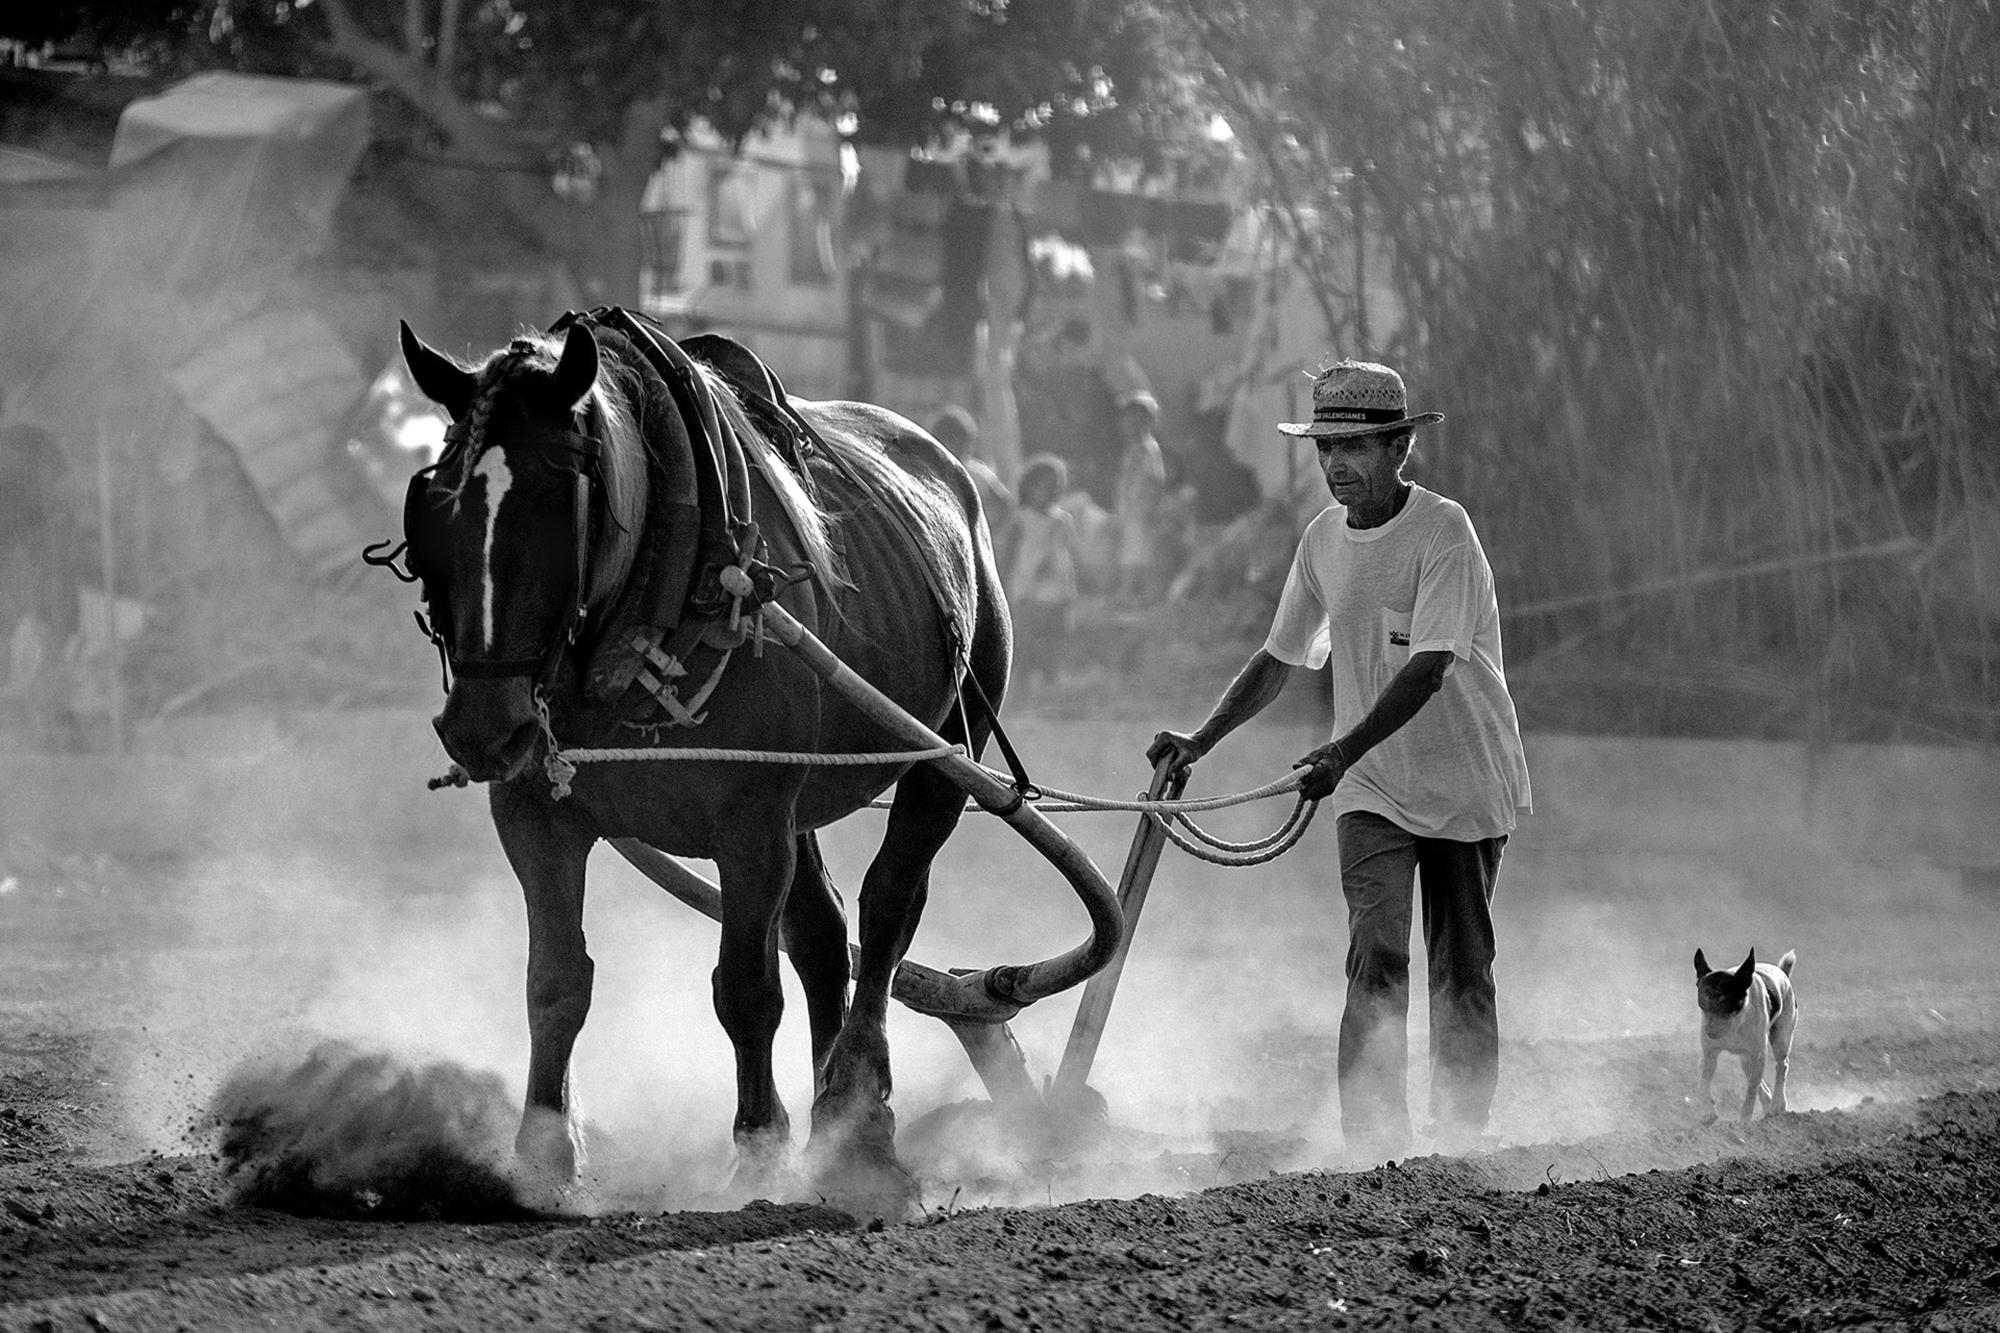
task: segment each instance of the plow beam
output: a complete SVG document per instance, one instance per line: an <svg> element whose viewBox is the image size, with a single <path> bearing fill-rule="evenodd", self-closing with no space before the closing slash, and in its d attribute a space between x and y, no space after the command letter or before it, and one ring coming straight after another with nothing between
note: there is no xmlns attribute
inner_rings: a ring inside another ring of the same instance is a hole
<svg viewBox="0 0 2000 1333"><path fill-rule="evenodd" d="M1124 919L1116 894L1086 853L1012 787L963 754L950 754L926 761L935 765L983 809L1007 822L1056 868L1077 894L1090 918L1091 936L1068 952L1036 963L998 966L944 977L952 996L942 1002L939 1017L958 1017L977 1022L1005 1021L1027 1005L1078 985L1100 971L1116 956L1124 936ZM805 626L774 602L760 608L767 628L834 689L899 740L916 748L945 748L948 743L845 664Z"/></svg>
<svg viewBox="0 0 2000 1333"><path fill-rule="evenodd" d="M994 1104L1005 1109L1041 1110L1044 1102L1026 1065L1025 1057L1006 1021L1018 1007L1001 1017L983 1015L975 1018L959 1011L960 978L905 959L892 979L892 996L911 1010L942 1019L959 1039ZM719 923L722 918L722 896L719 887L678 860L640 840L628 837L607 840L627 861L673 897ZM858 961L858 947L850 943L850 959Z"/></svg>

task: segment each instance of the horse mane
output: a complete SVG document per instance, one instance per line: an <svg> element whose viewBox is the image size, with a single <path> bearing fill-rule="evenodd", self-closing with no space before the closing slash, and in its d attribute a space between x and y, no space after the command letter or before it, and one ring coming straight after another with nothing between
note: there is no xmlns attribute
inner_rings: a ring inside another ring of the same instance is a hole
<svg viewBox="0 0 2000 1333"><path fill-rule="evenodd" d="M641 369L622 354L601 355L598 376L582 403L587 427L600 444L599 469L609 522L595 552L588 601L593 611L609 603L624 585L636 561L649 493L649 460L641 412L646 389ZM847 586L832 537L830 520L765 433L751 420L731 382L707 363L693 361L721 415L744 446L748 460L764 476L815 570L831 586ZM483 449L486 424L499 397L529 371L552 372L562 351L562 341L551 334L523 333L478 366L478 387L466 417L467 451L453 496L470 477L472 464Z"/></svg>
<svg viewBox="0 0 2000 1333"><path fill-rule="evenodd" d="M697 358L690 358L711 392L716 408L745 447L749 462L762 473L795 531L815 572L831 586L846 586L827 513L808 492L795 471L744 408L734 384L712 366Z"/></svg>

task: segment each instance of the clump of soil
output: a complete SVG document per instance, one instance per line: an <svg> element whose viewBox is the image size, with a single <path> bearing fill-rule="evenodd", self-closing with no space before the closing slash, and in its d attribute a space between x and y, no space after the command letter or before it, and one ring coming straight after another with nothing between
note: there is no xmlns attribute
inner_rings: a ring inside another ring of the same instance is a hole
<svg viewBox="0 0 2000 1333"><path fill-rule="evenodd" d="M240 1068L223 1083L209 1110L220 1131L220 1150L234 1202L306 1216L441 1221L491 1221L533 1216L504 1172L513 1108L498 1078L446 1062L412 1066L388 1054L362 1052L343 1043L327 1041L290 1068L267 1061Z"/></svg>

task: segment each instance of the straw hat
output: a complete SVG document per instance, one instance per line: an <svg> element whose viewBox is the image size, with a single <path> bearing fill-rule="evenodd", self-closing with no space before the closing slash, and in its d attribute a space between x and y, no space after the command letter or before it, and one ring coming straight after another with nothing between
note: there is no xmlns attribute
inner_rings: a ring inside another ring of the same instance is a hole
<svg viewBox="0 0 2000 1333"><path fill-rule="evenodd" d="M1313 393L1313 421L1305 423L1279 423L1277 429L1286 435L1316 437L1346 437L1375 434L1443 421L1443 413L1431 412L1408 415L1405 386L1398 372L1383 364L1343 360L1318 372Z"/></svg>

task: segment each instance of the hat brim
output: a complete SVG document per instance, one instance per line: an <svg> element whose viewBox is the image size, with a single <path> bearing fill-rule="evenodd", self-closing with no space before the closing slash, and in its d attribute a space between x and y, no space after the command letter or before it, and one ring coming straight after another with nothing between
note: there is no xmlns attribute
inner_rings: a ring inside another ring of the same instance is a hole
<svg viewBox="0 0 2000 1333"><path fill-rule="evenodd" d="M1425 412L1394 421L1378 423L1330 422L1278 423L1277 428L1280 432L1293 437L1335 437L1340 438L1383 434L1440 422L1445 419L1444 414L1437 412Z"/></svg>

